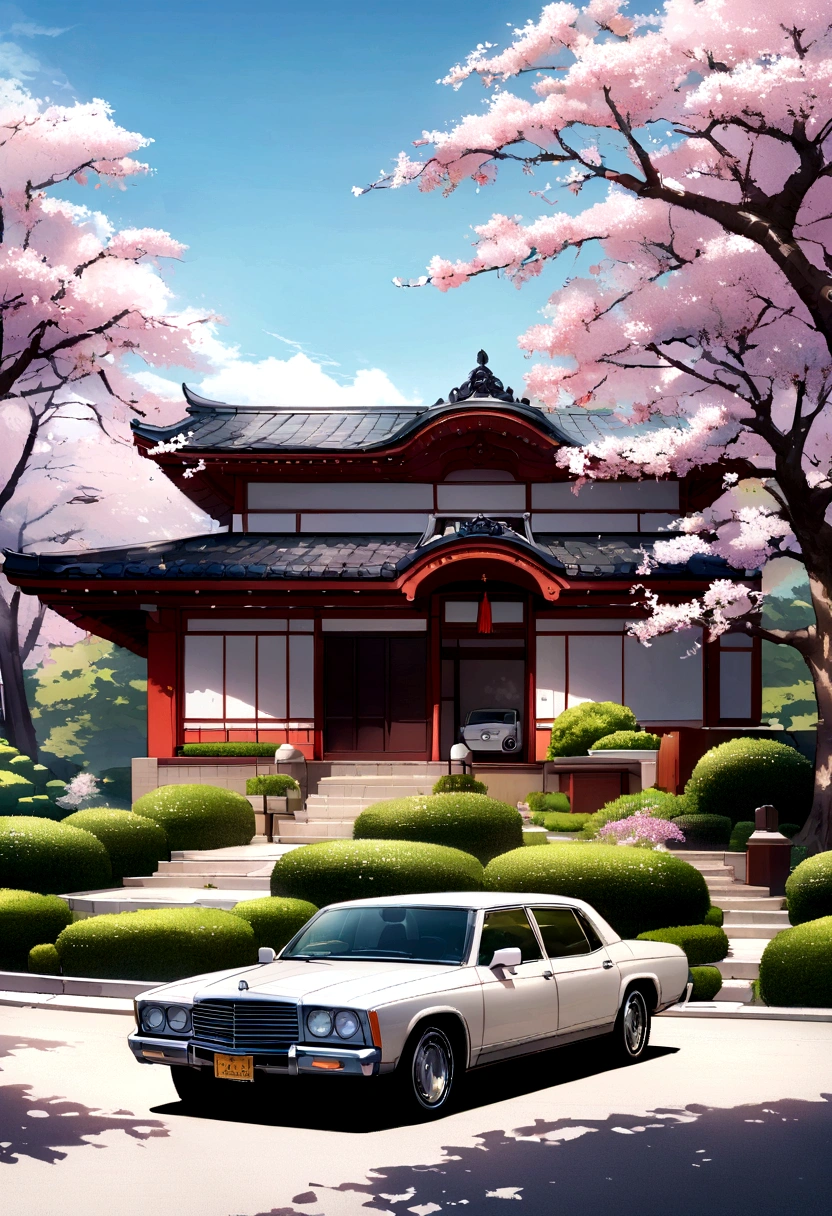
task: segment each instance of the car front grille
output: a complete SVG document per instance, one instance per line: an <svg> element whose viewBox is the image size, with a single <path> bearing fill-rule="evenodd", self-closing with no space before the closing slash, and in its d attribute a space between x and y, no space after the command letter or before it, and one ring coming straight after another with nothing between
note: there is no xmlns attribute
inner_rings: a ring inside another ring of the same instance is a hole
<svg viewBox="0 0 832 1216"><path fill-rule="evenodd" d="M298 1009L294 1003L257 1000L207 1000L196 1003L193 1008L193 1028L195 1040L207 1046L224 1049L258 1051L285 1050L299 1038Z"/></svg>

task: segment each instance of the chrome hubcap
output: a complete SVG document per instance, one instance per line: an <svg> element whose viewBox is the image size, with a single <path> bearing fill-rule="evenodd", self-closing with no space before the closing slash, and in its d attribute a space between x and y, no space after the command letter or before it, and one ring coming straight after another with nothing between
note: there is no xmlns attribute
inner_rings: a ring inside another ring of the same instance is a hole
<svg viewBox="0 0 832 1216"><path fill-rule="evenodd" d="M452 1055L449 1042L443 1034L436 1030L430 1030L423 1036L414 1053L413 1070L414 1087L419 1102L426 1107L433 1108L439 1105L445 1100L451 1084L453 1073Z"/></svg>
<svg viewBox="0 0 832 1216"><path fill-rule="evenodd" d="M623 1027L625 1047L630 1055L638 1055L642 1047L646 1028L646 1010L643 998L640 993L633 993L628 997L623 1018Z"/></svg>

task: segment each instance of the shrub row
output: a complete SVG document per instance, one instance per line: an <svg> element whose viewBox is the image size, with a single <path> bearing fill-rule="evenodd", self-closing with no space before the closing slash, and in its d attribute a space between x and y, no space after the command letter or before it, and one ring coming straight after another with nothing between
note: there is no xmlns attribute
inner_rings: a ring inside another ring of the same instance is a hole
<svg viewBox="0 0 832 1216"><path fill-rule="evenodd" d="M712 924L697 923L683 926L676 926L638 933L638 940L661 942L677 945L684 950L690 966L699 965L721 961L727 956L729 945L727 936L722 928Z"/></svg>
<svg viewBox="0 0 832 1216"><path fill-rule="evenodd" d="M618 750L658 750L661 743L660 737L649 732L629 730L620 730L605 736L597 740L590 747L589 751Z"/></svg>
<svg viewBox="0 0 832 1216"><path fill-rule="evenodd" d="M554 721L547 758L552 759L559 756L585 755L595 741L620 731L636 731L638 726L635 716L630 709L617 703L609 702L586 702L563 711Z"/></svg>
<svg viewBox="0 0 832 1216"><path fill-rule="evenodd" d="M287 774L276 774L272 775L260 775L246 780L246 795L262 795L283 797L291 790L299 790L300 788L296 780Z"/></svg>
<svg viewBox="0 0 832 1216"><path fill-rule="evenodd" d="M727 848L730 840L732 829L731 819L725 816L700 814L685 814L674 817L673 822L685 835L685 846L676 846L681 847L708 849L706 848Z"/></svg>
<svg viewBox="0 0 832 1216"><path fill-rule="evenodd" d="M801 862L788 878L785 890L788 903L789 918L792 924L796 925L832 916L832 850L814 855Z"/></svg>
<svg viewBox="0 0 832 1216"><path fill-rule="evenodd" d="M562 792L544 793L537 791L532 791L527 796L526 801L534 821L534 816L551 812L570 813L570 803L568 795Z"/></svg>
<svg viewBox="0 0 832 1216"><path fill-rule="evenodd" d="M169 852L165 831L154 821L132 812L107 808L94 808L73 813L63 820L63 827L78 828L90 833L105 847L110 858L113 885L122 885L125 877L153 874L159 861L168 858Z"/></svg>
<svg viewBox="0 0 832 1216"><path fill-rule="evenodd" d="M690 968L690 972L693 982L693 987L691 995L691 1000L702 1001L712 1001L722 987L722 976L718 968L711 966L695 966Z"/></svg>
<svg viewBox="0 0 832 1216"><path fill-rule="evenodd" d="M760 964L760 995L767 1005L832 1008L832 915L826 915L781 932L765 947Z"/></svg>
<svg viewBox="0 0 832 1216"><path fill-rule="evenodd" d="M590 817L588 814L551 812L543 814L540 826L544 826L549 832L579 832L585 827ZM534 817L532 822L537 822Z"/></svg>
<svg viewBox="0 0 832 1216"><path fill-rule="evenodd" d="M471 854L484 864L500 853L522 846L522 818L518 811L508 805L480 794L471 793L419 795L379 802L364 810L354 822L353 839L399 839L442 845Z"/></svg>
<svg viewBox="0 0 832 1216"><path fill-rule="evenodd" d="M2 888L0 892L0 968L8 970L25 970L30 949L40 943L53 943L60 933L72 920L72 915L67 904L55 895L43 895L30 891Z"/></svg>
<svg viewBox="0 0 832 1216"><path fill-rule="evenodd" d="M57 894L108 887L111 883L112 869L106 848L95 836L79 828L37 817L9 816L0 819L0 882L5 887L49 894Z"/></svg>
<svg viewBox="0 0 832 1216"><path fill-rule="evenodd" d="M239 741L233 742L191 743L183 745L180 750L183 756L226 756L249 757L274 757L277 746L273 743L264 743Z"/></svg>
<svg viewBox="0 0 832 1216"><path fill-rule="evenodd" d="M684 799L653 787L637 793L623 795L609 803L589 817L582 832L583 839L595 839L604 825L609 822L624 819L636 814L647 815L668 820L674 819L685 811L686 803Z"/></svg>
<svg viewBox="0 0 832 1216"><path fill-rule="evenodd" d="M254 811L244 795L225 789L201 784L163 785L138 799L133 806L133 812L158 823L164 831L170 850L197 849L211 849L247 845L255 833Z"/></svg>
<svg viewBox="0 0 832 1216"><path fill-rule="evenodd" d="M432 788L433 794L450 793L472 793L486 795L488 791L487 785L481 781L477 780L472 774L462 773L460 774L446 774L440 777Z"/></svg>

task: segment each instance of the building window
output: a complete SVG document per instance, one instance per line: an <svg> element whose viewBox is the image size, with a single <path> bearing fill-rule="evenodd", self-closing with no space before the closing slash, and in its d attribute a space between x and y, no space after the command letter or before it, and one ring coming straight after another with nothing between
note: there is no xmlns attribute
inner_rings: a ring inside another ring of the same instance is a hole
<svg viewBox="0 0 832 1216"><path fill-rule="evenodd" d="M748 635L729 632L721 636L719 644L719 721L748 721L752 719L753 709L753 641Z"/></svg>

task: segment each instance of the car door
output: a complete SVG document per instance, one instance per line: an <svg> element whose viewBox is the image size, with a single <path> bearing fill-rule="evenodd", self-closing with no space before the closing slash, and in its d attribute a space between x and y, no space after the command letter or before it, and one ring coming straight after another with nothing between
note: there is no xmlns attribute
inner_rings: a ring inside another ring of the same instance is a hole
<svg viewBox="0 0 832 1216"><path fill-rule="evenodd" d="M485 1054L527 1041L555 1035L558 1024L558 998L551 968L542 954L537 937L525 910L519 907L486 911L481 933L477 964L477 971L482 987L484 1012L483 1049ZM512 974L503 968L493 971L488 966L496 950L506 947L519 947L522 961Z"/></svg>
<svg viewBox="0 0 832 1216"><path fill-rule="evenodd" d="M617 1012L620 984L618 968L610 958L608 952L588 920L570 907L538 906L531 909L545 947L558 990L558 1032L564 1032L614 1021Z"/></svg>

